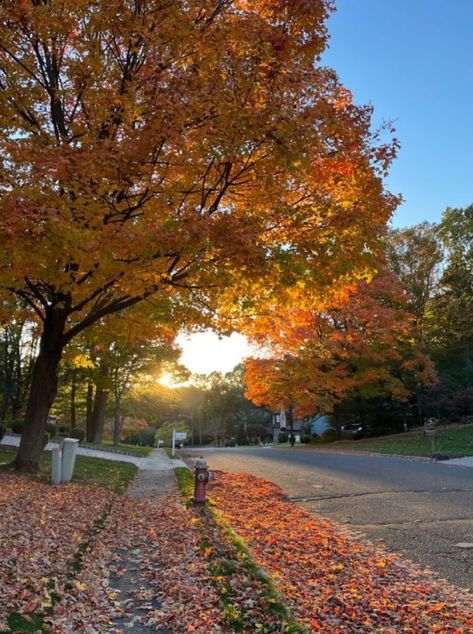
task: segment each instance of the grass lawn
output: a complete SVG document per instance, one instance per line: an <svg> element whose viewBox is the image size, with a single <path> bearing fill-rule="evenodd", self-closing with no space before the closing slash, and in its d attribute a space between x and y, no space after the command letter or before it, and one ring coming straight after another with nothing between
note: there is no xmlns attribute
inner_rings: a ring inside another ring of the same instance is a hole
<svg viewBox="0 0 473 634"><path fill-rule="evenodd" d="M107 488L119 493L123 493L134 476L137 470L136 464L118 461L113 461L77 455L73 479L73 483L86 484ZM40 462L40 473L34 478L41 481L50 481L51 460L51 456L50 452L43 452ZM6 468L6 465L11 462L16 454L15 450L0 448L0 468Z"/></svg>
<svg viewBox="0 0 473 634"><path fill-rule="evenodd" d="M408 455L431 456L431 440L423 435L423 430L410 432L375 438L363 439L352 441L342 441L315 446L326 449L345 449L361 451L372 451L376 452ZM451 457L473 456L473 425L459 427L437 430L435 440L435 453L447 454Z"/></svg>
<svg viewBox="0 0 473 634"><path fill-rule="evenodd" d="M143 446L133 445L121 443L117 446L113 445L112 441L105 440L100 443L82 443L87 447L100 449L105 450L115 449L127 453L145 457L149 455L153 448L148 446Z"/></svg>

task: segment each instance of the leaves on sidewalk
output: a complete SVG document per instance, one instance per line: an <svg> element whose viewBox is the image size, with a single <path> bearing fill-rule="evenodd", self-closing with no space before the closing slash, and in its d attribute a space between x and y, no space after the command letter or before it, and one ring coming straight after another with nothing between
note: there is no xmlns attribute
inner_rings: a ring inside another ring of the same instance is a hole
<svg viewBox="0 0 473 634"><path fill-rule="evenodd" d="M87 634L126 631L134 626L158 631L178 633L194 632L216 634L230 631L222 619L218 593L207 570L207 560L200 548L201 536L191 521L191 513L176 499L168 498L157 503L139 502L112 493L106 490L69 484L53 487L17 476L0 474L0 555L2 563L0 574L0 630L4 630L15 621L26 628L28 624L40 624L30 631L49 631L56 634L74 632ZM126 584L120 588L119 579L126 574Z"/></svg>

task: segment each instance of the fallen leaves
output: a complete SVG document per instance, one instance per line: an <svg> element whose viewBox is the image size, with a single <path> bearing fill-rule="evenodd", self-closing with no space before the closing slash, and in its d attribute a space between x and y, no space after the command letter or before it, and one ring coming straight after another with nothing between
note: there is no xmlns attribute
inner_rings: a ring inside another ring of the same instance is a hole
<svg viewBox="0 0 473 634"><path fill-rule="evenodd" d="M248 474L218 474L210 489L213 500L224 513L227 520L246 541L258 561L277 582L296 618L312 632L328 634L362 633L407 634L426 634L437 631L446 634L459 634L473 631L473 602L471 598L447 585L436 581L418 569L383 550L362 543L344 529L299 508L289 501L278 487L272 483Z"/></svg>
<svg viewBox="0 0 473 634"><path fill-rule="evenodd" d="M0 559L2 563L0 575L0 628L5 628L7 616L16 613L34 613L47 616L64 590L73 571L79 546L86 542L96 519L101 516L113 496L108 490L94 488L87 490L77 486L53 487L12 475L0 474Z"/></svg>
<svg viewBox="0 0 473 634"><path fill-rule="evenodd" d="M329 634L363 633L404 634L466 634L473 631L473 603L470 597L432 579L393 555L359 541L342 529L293 505L275 484L244 474L219 474L211 485L212 495L227 522L245 539L256 559L256 564L214 509L191 510L174 497L154 502L132 500L103 489L66 485L54 487L8 474L0 474L0 629L7 629L7 622L30 625L30 630L62 634L124 633L131 628L150 628L157 632L220 634L232 632L294 632L300 629L284 629L289 622L278 597L271 593L257 566L262 566L278 586L294 616L308 631Z"/></svg>
<svg viewBox="0 0 473 634"><path fill-rule="evenodd" d="M2 565L0 572L0 630L6 630L8 621L38 623L38 630L59 634L74 632L89 634L126 631L132 625L179 633L194 631L203 634L222 634L230 631L222 618L219 595L207 569L207 559L201 549L201 536L195 524L191 524L191 513L179 500L168 498L158 504L121 497L107 490L70 484L53 487L16 476L0 474L0 554Z"/></svg>

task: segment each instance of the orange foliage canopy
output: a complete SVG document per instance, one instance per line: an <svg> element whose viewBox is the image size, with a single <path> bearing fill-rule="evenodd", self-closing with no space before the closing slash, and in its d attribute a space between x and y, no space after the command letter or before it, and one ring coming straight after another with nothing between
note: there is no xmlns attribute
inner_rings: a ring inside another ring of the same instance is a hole
<svg viewBox="0 0 473 634"><path fill-rule="evenodd" d="M321 311L307 307L308 297L301 298L301 307L286 310L283 305L274 306L268 314L257 319L253 325L253 338L258 342L270 346L272 358L247 359L247 396L258 405L267 405L275 409L295 404L298 415L310 415L317 411L331 411L334 404L352 392L364 397L373 394L389 394L398 400L405 400L409 395L408 382L427 383L435 380L434 369L429 359L413 346L413 317L405 310L403 294L390 273L375 278L372 282L361 281L333 294Z"/></svg>
<svg viewBox="0 0 473 634"><path fill-rule="evenodd" d="M187 307L205 306L205 320L215 311L238 312L256 303L262 292L269 293L305 275L314 286L326 286L349 272L355 278L372 265L378 250L378 238L397 201L383 190L382 177L395 154L396 142L385 145L370 130L371 108L355 106L334 72L317 64L328 40L324 22L331 8L330 0L200 0L196 2L149 0L81 0L57 1L7 0L0 4L0 239L0 290L16 295L29 305L43 325L42 344L26 419L37 448L56 387L55 371L65 345L78 333L105 317L155 295L162 301Z"/></svg>
<svg viewBox="0 0 473 634"><path fill-rule="evenodd" d="M243 277L264 275L266 284L280 278L292 257L316 258L321 275L358 265L365 246L375 246L376 236L393 210L394 199L383 192L380 177L392 158L394 146L379 146L369 130L371 109L352 105L349 92L340 85L333 71L313 65L327 44L324 22L330 7L327 1L172 2L113 0L34 3L26 0L0 4L0 48L2 103L0 110L0 233L4 247L1 262L1 286L23 297L44 321L47 312L56 308L66 312L66 340L101 317L170 287L176 292L196 287L223 288Z"/></svg>

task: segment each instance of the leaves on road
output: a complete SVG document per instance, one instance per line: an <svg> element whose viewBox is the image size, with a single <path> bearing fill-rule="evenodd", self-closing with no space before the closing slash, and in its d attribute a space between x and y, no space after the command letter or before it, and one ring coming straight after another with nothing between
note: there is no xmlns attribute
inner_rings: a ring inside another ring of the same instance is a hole
<svg viewBox="0 0 473 634"><path fill-rule="evenodd" d="M211 486L211 495L229 522L249 544L250 549L264 568L277 582L295 616L308 627L309 631L330 634L360 633L415 634L438 632L453 634L466 634L473 631L473 601L470 597L441 582L433 580L431 576L381 549L363 543L343 528L296 507L277 486L270 482L247 474L229 474L219 473Z"/></svg>

